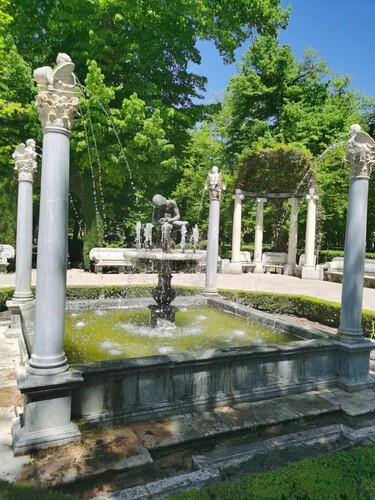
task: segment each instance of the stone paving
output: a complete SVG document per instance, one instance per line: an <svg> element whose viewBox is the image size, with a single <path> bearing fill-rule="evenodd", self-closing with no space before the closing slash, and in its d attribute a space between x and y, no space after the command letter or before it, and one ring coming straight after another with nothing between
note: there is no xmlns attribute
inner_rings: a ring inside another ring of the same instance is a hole
<svg viewBox="0 0 375 500"><path fill-rule="evenodd" d="M152 467L154 451L173 449L177 446L213 438L220 439L234 432L255 432L265 425L273 427L314 418L343 415L352 418L360 416L375 417L375 392L369 389L358 393L347 393L338 389L314 391L304 394L287 396L270 401L261 401L223 407L208 411L105 429L84 430L82 442L39 453L37 458L29 456L14 457L11 448L11 427L17 406L22 406L22 398L16 386L15 372L20 363L18 340L5 336L8 321L3 321L0 325L0 340L2 347L0 351L0 478L11 481L20 480L47 487L90 477L108 470L146 470ZM268 291L309 295L340 303L341 284L306 280L277 275L222 275L218 274L218 288ZM155 498L180 489L193 488L220 481L223 475L211 459L210 466L186 474L140 487L142 491L131 490L117 494L108 492L103 498L123 498L148 497L152 489ZM98 285L156 283L156 276L148 274L123 275L115 274L96 275L78 270L68 270L68 284L94 284ZM333 436L345 434L354 442L360 435L375 441L375 425L370 425L361 431L336 429L325 433ZM184 275L174 276L174 284L204 287L204 275ZM375 310L375 289L364 289L364 308ZM14 286L14 275L0 275L0 287ZM264 448L275 446L273 442L263 444ZM313 439L320 440L320 430ZM97 491L92 494L100 498L101 493ZM298 441L297 436L288 439ZM225 460L219 456L218 462Z"/></svg>

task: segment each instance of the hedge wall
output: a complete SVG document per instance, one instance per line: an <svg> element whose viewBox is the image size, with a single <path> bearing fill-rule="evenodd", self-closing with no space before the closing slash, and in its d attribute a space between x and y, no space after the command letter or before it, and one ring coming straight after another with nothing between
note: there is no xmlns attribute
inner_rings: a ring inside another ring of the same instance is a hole
<svg viewBox="0 0 375 500"><path fill-rule="evenodd" d="M339 328L341 304L336 303L305 296L278 294L273 294L265 292L254 292L234 290L220 290L220 294L227 299L256 309L278 314L286 314L304 318L328 326L335 328ZM375 312L364 310L362 312L362 329L366 337L375 337Z"/></svg>

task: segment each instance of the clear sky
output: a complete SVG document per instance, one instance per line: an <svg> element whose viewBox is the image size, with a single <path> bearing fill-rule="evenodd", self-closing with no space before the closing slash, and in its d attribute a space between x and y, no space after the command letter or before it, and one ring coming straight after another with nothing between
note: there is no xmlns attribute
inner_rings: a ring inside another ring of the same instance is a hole
<svg viewBox="0 0 375 500"><path fill-rule="evenodd" d="M290 21L286 30L282 31L280 37L281 43L290 45L295 56L301 60L303 48L312 47L326 60L329 68L338 74L349 74L352 79L351 86L360 90L366 94L375 97L375 0L282 0L283 7L292 4ZM206 98L210 101L221 96L223 89L227 86L231 74L236 74L236 65L224 65L213 44L209 43L200 43L199 47L202 54L202 64L198 67L192 64L192 69L198 73L205 75L208 79ZM247 45L237 51L237 60L241 61L241 54L246 51Z"/></svg>

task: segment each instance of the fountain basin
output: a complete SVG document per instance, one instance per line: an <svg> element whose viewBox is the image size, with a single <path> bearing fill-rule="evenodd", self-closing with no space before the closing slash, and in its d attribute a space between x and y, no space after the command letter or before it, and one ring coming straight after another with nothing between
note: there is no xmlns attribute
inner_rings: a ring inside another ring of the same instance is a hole
<svg viewBox="0 0 375 500"><path fill-rule="evenodd" d="M175 250L170 253L159 250L127 250L126 254L126 258L133 262L135 267L140 270L148 272L156 272L164 274L169 274L179 272L195 272L204 266L206 258L206 251L198 251L186 250L183 252L180 250Z"/></svg>
<svg viewBox="0 0 375 500"><path fill-rule="evenodd" d="M337 368L343 348L339 341L318 330L307 329L263 313L220 299L202 299L214 307L228 310L234 314L255 320L299 337L296 341L253 346L240 346L126 359L113 360L73 365L72 369L76 370L82 375L84 382L73 392L73 418L94 423L124 421L138 421L163 416L176 415L236 403L268 398L338 385L340 381Z"/></svg>

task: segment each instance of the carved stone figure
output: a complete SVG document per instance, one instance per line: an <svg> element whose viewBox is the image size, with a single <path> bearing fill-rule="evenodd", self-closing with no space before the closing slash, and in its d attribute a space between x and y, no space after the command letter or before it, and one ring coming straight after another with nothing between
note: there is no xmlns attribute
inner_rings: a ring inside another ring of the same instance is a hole
<svg viewBox="0 0 375 500"><path fill-rule="evenodd" d="M15 161L15 170L17 170L19 175L19 180L24 180L33 181L33 175L37 169L37 165L36 158L37 154L35 150L35 142L33 139L29 139L26 141L26 145L23 143L19 144L12 155L12 156Z"/></svg>
<svg viewBox="0 0 375 500"><path fill-rule="evenodd" d="M347 147L346 162L348 162L350 166L350 176L363 176L370 177L372 167L375 163L375 141L366 133L362 131L360 125L356 124L351 126L349 132L351 136L348 142Z"/></svg>
<svg viewBox="0 0 375 500"><path fill-rule="evenodd" d="M36 105L38 109L43 128L46 126L57 126L71 131L75 117L79 116L78 109L80 92L76 90L76 78L74 74L74 70L75 66L68 55L64 53L59 53L56 59L57 65L55 69L46 66L38 68L34 71L34 77L38 85L39 91L36 100Z"/></svg>
<svg viewBox="0 0 375 500"><path fill-rule="evenodd" d="M221 191L226 189L226 185L222 183L222 174L218 171L218 167L217 166L213 166L207 177L206 183L204 188L210 191L211 198L218 199L220 196Z"/></svg>
<svg viewBox="0 0 375 500"><path fill-rule="evenodd" d="M175 245L172 235L173 232L180 229L188 224L188 221L180 221L180 213L177 204L174 200L169 200L158 194L152 198L153 209L152 218L152 224L157 228L157 242L159 246L161 246L164 251L171 252Z"/></svg>

